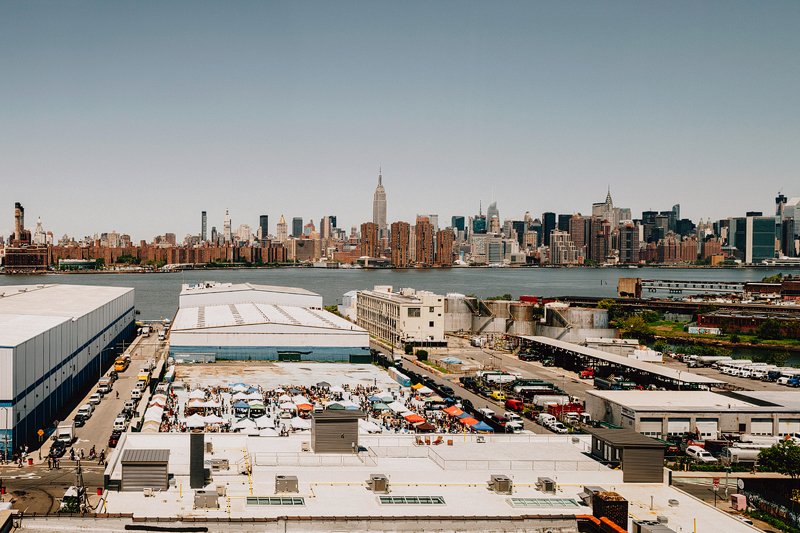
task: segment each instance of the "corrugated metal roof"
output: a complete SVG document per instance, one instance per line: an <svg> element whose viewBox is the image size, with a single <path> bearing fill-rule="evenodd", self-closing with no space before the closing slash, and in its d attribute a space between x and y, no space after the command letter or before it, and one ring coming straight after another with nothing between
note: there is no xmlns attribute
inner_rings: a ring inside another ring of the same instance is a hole
<svg viewBox="0 0 800 533"><path fill-rule="evenodd" d="M366 418L366 413L360 410L325 410L319 413L313 413L312 416L314 420L349 420L353 419Z"/></svg>
<svg viewBox="0 0 800 533"><path fill-rule="evenodd" d="M685 371L674 369L648 362L642 361L592 348L582 346L572 343L540 336L531 336L519 335L520 338L537 342L564 350L568 350L611 363L632 368L640 371L647 372L678 382L690 384L721 385L723 381Z"/></svg>
<svg viewBox="0 0 800 533"><path fill-rule="evenodd" d="M164 463L169 461L170 449L125 449L121 461L124 464L132 464L137 463L141 464L148 463Z"/></svg>
<svg viewBox="0 0 800 533"><path fill-rule="evenodd" d="M614 446L623 447L629 446L634 447L642 447L663 448L664 444L656 440L629 429L589 428L587 432Z"/></svg>

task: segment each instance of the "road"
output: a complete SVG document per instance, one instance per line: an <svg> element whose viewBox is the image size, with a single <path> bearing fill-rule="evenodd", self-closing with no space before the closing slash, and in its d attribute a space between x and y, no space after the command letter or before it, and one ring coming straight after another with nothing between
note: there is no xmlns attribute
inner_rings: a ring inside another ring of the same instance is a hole
<svg viewBox="0 0 800 533"><path fill-rule="evenodd" d="M500 414L506 411L505 407L502 403L477 395L461 386L457 378L447 379L437 374L431 370L425 365L417 362L415 357L403 355L404 366L410 368L415 372L430 378L436 383L449 385L453 388L457 395L469 400L477 408L488 407ZM523 425L524 429L541 434L553 434L549 430L527 419L523 418ZM376 343L372 343L372 348L381 351L385 351L384 347Z"/></svg>

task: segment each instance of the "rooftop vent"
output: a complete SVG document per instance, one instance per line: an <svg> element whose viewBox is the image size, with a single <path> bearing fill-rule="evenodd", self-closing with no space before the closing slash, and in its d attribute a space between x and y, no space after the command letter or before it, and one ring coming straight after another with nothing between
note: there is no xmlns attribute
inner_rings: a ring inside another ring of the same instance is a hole
<svg viewBox="0 0 800 533"><path fill-rule="evenodd" d="M381 493L385 494L389 492L389 481L387 476L383 474L371 474L369 480L367 480L367 485L369 490L376 493Z"/></svg>
<svg viewBox="0 0 800 533"><path fill-rule="evenodd" d="M488 482L488 486L489 490L499 494L511 494L513 490L513 484L512 479L505 475L492 474Z"/></svg>
<svg viewBox="0 0 800 533"><path fill-rule="evenodd" d="M196 490L195 493L194 505L196 509L219 509L219 496L217 490Z"/></svg>
<svg viewBox="0 0 800 533"><path fill-rule="evenodd" d="M550 493L555 494L556 492L557 484L553 479L545 477L539 477L536 484L538 490L545 493Z"/></svg>
<svg viewBox="0 0 800 533"><path fill-rule="evenodd" d="M276 475L275 480L275 490L276 494L283 493L298 493L299 491L298 480L297 476Z"/></svg>

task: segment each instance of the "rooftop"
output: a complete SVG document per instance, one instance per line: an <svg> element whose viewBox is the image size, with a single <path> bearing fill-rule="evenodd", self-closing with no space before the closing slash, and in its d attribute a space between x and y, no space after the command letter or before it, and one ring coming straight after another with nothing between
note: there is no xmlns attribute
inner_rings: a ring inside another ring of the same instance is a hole
<svg viewBox="0 0 800 533"><path fill-rule="evenodd" d="M0 346L17 346L38 335L72 319L81 317L119 297L133 291L133 288L78 285L41 284L41 285L0 286Z"/></svg>
<svg viewBox="0 0 800 533"><path fill-rule="evenodd" d="M207 305L179 308L172 325L172 332L178 332L188 330L222 328L231 328L239 326L268 325L291 326L302 326L308 328L318 328L328 330L342 330L364 332L362 328L334 314L324 310L311 308L257 303L235 303L237 304Z"/></svg>
<svg viewBox="0 0 800 533"><path fill-rule="evenodd" d="M588 432L600 439L613 445L621 446L663 448L664 444L651 438L629 429L590 428Z"/></svg>
<svg viewBox="0 0 800 533"><path fill-rule="evenodd" d="M587 390L587 397L594 396L605 399L635 410L703 412L717 412L726 410L749 411L767 411L772 412L800 410L800 391L740 391L733 393L721 393L706 391L623 391Z"/></svg>
<svg viewBox="0 0 800 533"><path fill-rule="evenodd" d="M701 385L714 386L724 384L721 380L685 371L677 370L653 363L638 360L592 348L582 346L572 343L541 336L523 336L521 338L547 345L564 350L578 353L610 363L628 367L643 372L647 372L677 382L695 385Z"/></svg>
<svg viewBox="0 0 800 533"><path fill-rule="evenodd" d="M180 295L203 294L226 292L247 291L260 291L311 296L318 296L318 294L303 288L278 286L265 285L249 283L239 283L203 282L194 284L183 284Z"/></svg>
<svg viewBox="0 0 800 533"><path fill-rule="evenodd" d="M360 445L366 450L358 454L316 454L302 450L309 435L282 437L250 437L234 434L205 434L206 442L210 442L213 455L207 454L206 459L227 459L231 469L214 470L210 490L223 485L225 492L218 509L194 508L194 492L187 489L189 468L188 434L130 434L112 454L105 474L116 480L122 474L118 459L122 449L168 448L177 451L169 457L169 472L175 476L175 485L151 498L139 492L108 492L107 513L132 513L137 517L183 517L198 520L230 517L243 520L292 516L318 520L357 517L367 521L414 515L421 521L494 517L553 517L592 513L579 498L584 486L599 486L628 498L633 517L653 520L663 514L675 531L691 531L695 524L699 531L722 527L730 532L751 531L745 524L667 485L622 483L622 471L609 469L585 455L590 445L588 437L529 435L449 435L450 442L437 445L417 445L413 435L362 435ZM513 479L513 494L499 494L489 490L487 482L493 474L505 474ZM277 475L298 477L298 492L276 494L275 479ZM388 477L389 494L377 494L368 489L367 480L376 473ZM542 492L536 487L539 477L549 477L557 482L556 494ZM244 464L252 464L251 476L239 472ZM679 506L670 505L669 500L678 500Z"/></svg>
<svg viewBox="0 0 800 533"><path fill-rule="evenodd" d="M57 284L42 284L38 285L0 286L0 314L21 315L55 316L73 318L82 316L129 292L133 292L133 288L104 286Z"/></svg>

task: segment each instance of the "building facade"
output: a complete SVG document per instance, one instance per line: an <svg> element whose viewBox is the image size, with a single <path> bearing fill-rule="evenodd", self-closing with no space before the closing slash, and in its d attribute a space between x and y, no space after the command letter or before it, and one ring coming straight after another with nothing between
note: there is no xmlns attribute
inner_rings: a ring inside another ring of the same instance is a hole
<svg viewBox="0 0 800 533"><path fill-rule="evenodd" d="M358 325L368 331L370 335L394 347L399 347L404 344L421 345L441 345L446 342L444 332L444 297L427 291L417 291L407 288L394 293L392 286L376 286L373 290L359 291L357 295L356 312Z"/></svg>

